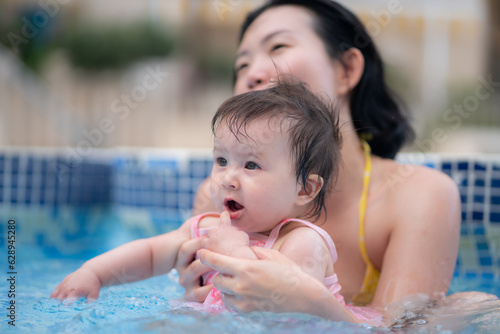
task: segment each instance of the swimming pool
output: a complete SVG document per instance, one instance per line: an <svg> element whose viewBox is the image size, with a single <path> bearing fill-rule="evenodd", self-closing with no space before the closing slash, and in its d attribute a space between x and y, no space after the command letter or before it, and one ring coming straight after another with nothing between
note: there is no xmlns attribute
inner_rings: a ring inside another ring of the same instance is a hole
<svg viewBox="0 0 500 334"><path fill-rule="evenodd" d="M366 333L375 331L365 327L327 321L308 315L257 313L247 315L207 314L177 306L184 290L177 284L177 273L127 285L104 288L99 299L91 304L81 301L63 303L47 298L55 287L68 273L75 270L87 259L133 239L165 232L177 227L189 214L192 200L198 185L211 170L210 151L160 150L98 150L78 159L68 158L66 150L3 149L0 153L0 247L3 259L0 302L2 313L0 332L97 333L171 332L180 333L283 333L326 332ZM460 253L450 292L477 290L500 296L500 218L500 158L496 156L457 157L402 155L400 160L422 163L442 170L453 177L460 189L463 205ZM450 328L455 332L494 332L500 329L500 302L485 301L473 307L441 309L439 314L429 311L419 315L408 314L410 326L396 331L444 332ZM15 240L9 238L15 230ZM16 327L8 324L13 320Z"/></svg>

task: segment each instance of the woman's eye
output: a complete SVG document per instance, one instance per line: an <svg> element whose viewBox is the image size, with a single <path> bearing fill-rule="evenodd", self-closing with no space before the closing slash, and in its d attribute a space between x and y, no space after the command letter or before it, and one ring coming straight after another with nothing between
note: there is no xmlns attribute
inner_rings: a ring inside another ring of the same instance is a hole
<svg viewBox="0 0 500 334"><path fill-rule="evenodd" d="M255 163L253 162L247 162L245 166L246 170L247 169L253 170L261 168Z"/></svg>
<svg viewBox="0 0 500 334"><path fill-rule="evenodd" d="M227 166L227 160L224 158L220 157L216 159L216 161L218 165L223 167L226 166Z"/></svg>
<svg viewBox="0 0 500 334"><path fill-rule="evenodd" d="M274 51L287 46L284 44L276 44L272 46L271 51Z"/></svg>
<svg viewBox="0 0 500 334"><path fill-rule="evenodd" d="M249 65L246 63L242 63L244 64L240 64L236 66L235 67L235 72L237 73L247 67Z"/></svg>

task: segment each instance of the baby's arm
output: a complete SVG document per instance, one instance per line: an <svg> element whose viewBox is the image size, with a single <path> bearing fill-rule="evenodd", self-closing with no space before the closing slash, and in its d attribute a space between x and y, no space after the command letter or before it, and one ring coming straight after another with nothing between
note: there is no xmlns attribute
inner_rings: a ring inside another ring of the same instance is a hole
<svg viewBox="0 0 500 334"><path fill-rule="evenodd" d="M218 253L239 258L258 259L258 258L250 247L248 234L231 226L231 221L228 211L221 212L219 227L210 230L209 237L206 242L205 248Z"/></svg>
<svg viewBox="0 0 500 334"><path fill-rule="evenodd" d="M333 275L333 260L331 256L327 245L321 236L317 232L310 228L302 226L293 228L292 223L290 223L282 229L285 234L277 240L276 244L280 253L286 256L301 267L301 269L311 276L322 282L327 275Z"/></svg>
<svg viewBox="0 0 500 334"><path fill-rule="evenodd" d="M279 246L279 252L297 264L305 272L323 284L325 276L334 275L333 260L328 247L323 238L313 229L301 226L293 229L284 235L281 241L278 238ZM337 321L344 321L356 323L363 322L357 318L328 291L323 290L316 305L326 305L323 311L327 318L335 319ZM301 275L294 277L288 277L287 282L293 286L298 281L301 285ZM285 229L291 227L290 223Z"/></svg>
<svg viewBox="0 0 500 334"><path fill-rule="evenodd" d="M85 262L82 267L66 277L56 288L50 297L59 299L78 298L83 297L92 300L98 298L101 287L137 281L169 272L174 267L180 245L190 237L191 218L183 224L180 228L172 232L149 238L136 240L125 244Z"/></svg>

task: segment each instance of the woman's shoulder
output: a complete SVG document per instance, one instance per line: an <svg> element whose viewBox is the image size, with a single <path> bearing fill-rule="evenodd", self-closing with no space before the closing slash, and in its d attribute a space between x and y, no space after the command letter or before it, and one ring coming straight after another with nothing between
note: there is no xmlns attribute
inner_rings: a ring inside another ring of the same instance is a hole
<svg viewBox="0 0 500 334"><path fill-rule="evenodd" d="M378 159L379 166L377 169L377 178L389 192L399 195L410 194L413 198L419 194L425 194L426 197L434 197L440 195L447 194L451 195L458 194L458 188L454 181L449 176L438 170L425 166L400 163L396 161L388 159Z"/></svg>
<svg viewBox="0 0 500 334"><path fill-rule="evenodd" d="M437 220L448 220L455 223L460 221L460 198L458 188L454 181L448 176L441 171L424 166L417 165L403 164L390 160L384 159L380 159L380 164L377 168L377 181L380 191L385 212L393 212L394 221L407 223L411 221L417 221L420 225L424 220L430 224L436 223Z"/></svg>
<svg viewBox="0 0 500 334"><path fill-rule="evenodd" d="M374 235L372 244L377 245L379 250L387 249L383 246L391 242L397 248L425 243L431 249L440 249L440 245L447 245L452 249L457 241L461 218L461 206L458 188L452 179L442 172L428 167L416 165L404 165L393 161L382 159L376 159L380 161L374 165L378 195L371 204L371 211L367 213L367 219L372 221L370 233ZM378 253L371 251L376 264L381 265L386 251ZM375 237L379 232L379 238ZM377 225L377 229L372 228Z"/></svg>

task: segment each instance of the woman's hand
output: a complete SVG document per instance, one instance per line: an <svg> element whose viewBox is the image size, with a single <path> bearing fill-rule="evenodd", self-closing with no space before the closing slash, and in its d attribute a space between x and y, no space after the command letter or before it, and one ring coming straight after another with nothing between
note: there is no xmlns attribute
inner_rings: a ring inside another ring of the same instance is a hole
<svg viewBox="0 0 500 334"><path fill-rule="evenodd" d="M203 274L212 270L210 267L202 263L199 259L195 259L195 255L198 250L202 249L204 243L207 237L201 237L186 241L181 245L175 267L179 274L179 282L185 289L185 299L189 301L203 302L213 287L211 284L204 286L201 285L201 277Z"/></svg>
<svg viewBox="0 0 500 334"><path fill-rule="evenodd" d="M268 312L301 312L324 316L325 311L321 310L322 306L320 301L326 299L330 301L335 298L325 286L312 277L308 275L295 263L277 251L258 247L251 247L254 252L261 260L250 260L231 257L219 254L206 250L200 250L198 254L202 262L221 273L214 278L214 286L222 292L224 304L229 308L239 312L263 311Z"/></svg>
<svg viewBox="0 0 500 334"><path fill-rule="evenodd" d="M362 322L348 310L335 297L321 282L304 272L300 266L276 250L254 247L250 247L260 260L236 258L216 253L203 249L198 252L202 262L220 273L214 279L214 286L220 290L225 306L238 312L294 312L307 313L335 321L344 321L356 323Z"/></svg>
<svg viewBox="0 0 500 334"><path fill-rule="evenodd" d="M51 294L50 298L55 298L61 300L80 298L86 298L90 301L97 299L101 288L101 283L99 278L95 272L83 266L81 268L67 276L56 288Z"/></svg>

